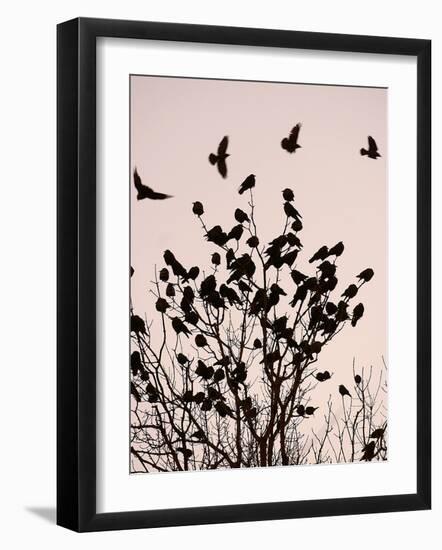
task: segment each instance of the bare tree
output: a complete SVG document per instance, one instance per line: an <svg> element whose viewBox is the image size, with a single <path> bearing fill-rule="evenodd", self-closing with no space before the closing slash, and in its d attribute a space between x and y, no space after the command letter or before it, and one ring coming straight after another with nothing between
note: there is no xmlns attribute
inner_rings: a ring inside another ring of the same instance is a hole
<svg viewBox="0 0 442 550"><path fill-rule="evenodd" d="M165 266L156 272L151 291L155 295L157 316L154 322L131 312L131 472L140 472L232 468L380 458L386 455L385 437L373 438L376 398L369 390L370 382L357 384L354 396L360 404L360 410L347 406L343 395L343 418L336 417L330 401L325 432L308 434L302 424L316 412L310 398L315 385L330 382L332 377L328 371L319 372L317 363L322 350L343 330L352 325L355 330L365 310L362 303L352 304L361 289L373 276L373 269L365 268L340 296L337 290L337 261L345 249L342 241L330 248L324 244L308 261L315 266L310 275L296 269L296 261L303 248L299 235L302 229L302 217L293 204L293 191L284 189L283 220L281 233L265 246L261 245L255 215L253 192L250 187L247 213L237 207L234 213L236 223L228 232L218 225L209 228L204 217L204 206L196 201L193 212L201 224L205 237L214 247L209 267L203 271L199 266L185 267L169 249L164 252ZM160 327L161 338L154 338L152 333ZM373 439L375 443L373 458L371 448Z"/></svg>

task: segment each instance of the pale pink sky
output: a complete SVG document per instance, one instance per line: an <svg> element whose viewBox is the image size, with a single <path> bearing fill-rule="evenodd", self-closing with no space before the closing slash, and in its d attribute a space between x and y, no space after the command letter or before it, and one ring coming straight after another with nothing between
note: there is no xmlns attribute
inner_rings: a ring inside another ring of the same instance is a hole
<svg viewBox="0 0 442 550"><path fill-rule="evenodd" d="M155 319L154 297L148 293L155 266L164 267L162 253L169 247L184 265L210 266L210 256L217 248L205 241L198 221L191 211L193 201L200 200L204 204L208 226L219 224L229 229L235 224L233 213L237 206L246 211L248 197L237 193L238 186L248 174L255 173L257 182L255 191L256 215L261 243L280 234L283 219L281 190L288 186L295 192L295 205L303 217L304 228L300 235L304 248L295 267L313 274L308 258L323 244L331 246L342 239L346 250L338 262L338 283L334 301L363 268L372 267L376 273L374 279L361 290L359 298L365 305L365 315L356 328L348 326L321 353L317 368L338 373L340 383L352 385L352 361L354 356L359 366L381 368L381 355L387 360L387 170L387 89L159 77L131 76L131 174L136 166L144 183L159 191L174 195L173 199L163 201L137 200L131 177L131 262L136 272L131 281L131 296L136 314ZM207 159L224 135L229 135L228 179L223 180ZM298 121L303 123L299 138L302 148L292 155L281 149L280 141ZM382 157L375 161L359 155L359 148L367 146L368 134L376 139ZM337 397L337 385L322 384L322 390Z"/></svg>

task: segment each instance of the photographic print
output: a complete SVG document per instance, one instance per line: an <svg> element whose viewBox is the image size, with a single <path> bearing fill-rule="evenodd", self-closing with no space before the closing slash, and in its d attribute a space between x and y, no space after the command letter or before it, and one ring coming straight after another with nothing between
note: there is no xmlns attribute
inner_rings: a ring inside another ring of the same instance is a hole
<svg viewBox="0 0 442 550"><path fill-rule="evenodd" d="M304 465L385 461L388 455L387 234L388 158L387 89L379 88L136 75L130 75L130 355L130 473L145 473Z"/></svg>

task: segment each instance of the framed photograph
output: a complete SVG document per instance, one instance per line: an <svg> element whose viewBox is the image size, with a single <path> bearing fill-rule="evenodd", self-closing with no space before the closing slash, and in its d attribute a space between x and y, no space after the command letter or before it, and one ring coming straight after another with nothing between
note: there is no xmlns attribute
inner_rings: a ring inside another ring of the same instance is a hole
<svg viewBox="0 0 442 550"><path fill-rule="evenodd" d="M430 384L430 42L426 40L81 18L58 25L58 524L78 532L428 509L431 505Z"/></svg>

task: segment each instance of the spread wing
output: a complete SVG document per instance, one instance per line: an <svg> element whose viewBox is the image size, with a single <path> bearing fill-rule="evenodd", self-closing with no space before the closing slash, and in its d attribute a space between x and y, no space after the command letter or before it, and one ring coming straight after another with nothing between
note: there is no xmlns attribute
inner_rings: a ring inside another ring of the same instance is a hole
<svg viewBox="0 0 442 550"><path fill-rule="evenodd" d="M141 179L138 173L136 168L135 167L134 174L134 183L135 187L139 193L142 190L143 186Z"/></svg>
<svg viewBox="0 0 442 550"><path fill-rule="evenodd" d="M218 170L220 174L223 178L226 178L227 176L227 167L226 160L222 158L220 159L219 159L217 164Z"/></svg>
<svg viewBox="0 0 442 550"><path fill-rule="evenodd" d="M299 133L301 127L301 123L297 123L293 128L290 134L290 140L291 140L296 144L298 139Z"/></svg>
<svg viewBox="0 0 442 550"><path fill-rule="evenodd" d="M221 141L218 147L218 152L217 150L218 155L223 155L225 154L227 150L228 144L229 139L228 136L224 136L224 137Z"/></svg>
<svg viewBox="0 0 442 550"><path fill-rule="evenodd" d="M375 152L378 150L377 145L375 141L372 136L368 136L368 140L369 148L370 151Z"/></svg>

